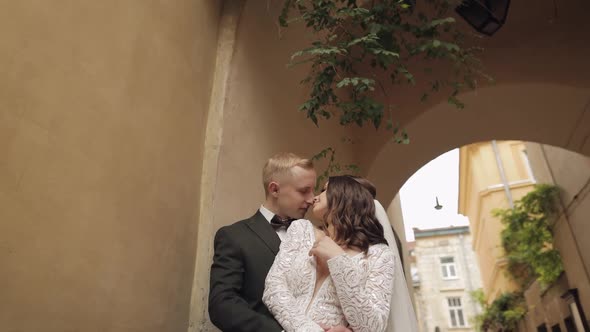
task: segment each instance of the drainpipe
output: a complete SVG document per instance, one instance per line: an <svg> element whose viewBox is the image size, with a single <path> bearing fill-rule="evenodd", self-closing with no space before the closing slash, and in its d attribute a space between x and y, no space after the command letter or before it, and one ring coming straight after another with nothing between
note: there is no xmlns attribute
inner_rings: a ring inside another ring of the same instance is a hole
<svg viewBox="0 0 590 332"><path fill-rule="evenodd" d="M501 158L497 144L496 140L492 140L492 146L495 156L497 165L503 185L505 192L507 198L510 206L510 208L514 208L514 204L512 196L508 182L506 176Z"/></svg>

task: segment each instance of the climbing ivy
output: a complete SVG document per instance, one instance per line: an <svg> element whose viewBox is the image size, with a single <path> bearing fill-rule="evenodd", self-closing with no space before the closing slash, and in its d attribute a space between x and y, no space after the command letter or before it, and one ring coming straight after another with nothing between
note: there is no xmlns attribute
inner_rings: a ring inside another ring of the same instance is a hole
<svg viewBox="0 0 590 332"><path fill-rule="evenodd" d="M515 202L514 207L510 209L497 209L492 213L500 218L505 227L501 234L501 240L508 263L508 274L519 284L520 290L510 293L503 293L490 304L488 304L481 290L472 293L472 297L482 306L483 312L475 317L475 321L478 331L514 331L518 322L526 315L527 309L522 291L534 280L538 280L542 288L547 288L559 278L563 271L563 267L559 251L553 247L553 237L551 222L555 220L559 212L557 201L559 193L558 187L540 183L520 200Z"/></svg>
<svg viewBox="0 0 590 332"><path fill-rule="evenodd" d="M351 164L342 165L336 161L336 151L332 147L328 147L311 157L311 161L317 162L322 160L326 160L327 164L324 170L318 174L315 189L316 193L320 190L322 185L330 176L342 174L344 173L353 175L357 175L361 172L357 165Z"/></svg>
<svg viewBox="0 0 590 332"><path fill-rule="evenodd" d="M378 129L385 120L387 129L391 131L397 143L409 143L408 135L393 117L393 104L384 105L378 98L377 90L389 98L393 92L384 89L384 83L415 85L422 73L429 76L429 88L422 94L422 100L426 100L431 93L444 89L449 89L448 102L461 109L465 105L457 98L461 90L475 88L479 77L490 78L481 72L480 63L476 56L480 48L466 46L465 37L455 26L455 19L448 13L459 4L461 0L422 0L420 4L423 10L418 11L411 0L285 0L279 19L280 26L286 27L294 22L301 21L317 36L309 47L295 52L291 58L291 65L306 63L312 65L309 75L301 82L310 86L309 98L299 107L317 126L320 119L329 119L337 114L341 125L355 124L361 127L368 122ZM449 74L433 75L433 68L446 63L451 69Z"/></svg>
<svg viewBox="0 0 590 332"><path fill-rule="evenodd" d="M520 292L503 293L490 304L488 304L482 291L478 290L471 294L474 299L482 306L483 312L475 317L475 323L477 331L492 331L501 332L514 331L518 323L525 315L527 311L523 294Z"/></svg>
<svg viewBox="0 0 590 332"><path fill-rule="evenodd" d="M557 187L545 184L541 184L514 204L514 208L494 210L494 215L500 218L505 227L501 234L502 245L508 260L508 271L515 281L524 287L537 278L543 288L555 282L564 270L559 252L553 246L553 236L551 223L557 215L558 210L556 202L559 191Z"/></svg>

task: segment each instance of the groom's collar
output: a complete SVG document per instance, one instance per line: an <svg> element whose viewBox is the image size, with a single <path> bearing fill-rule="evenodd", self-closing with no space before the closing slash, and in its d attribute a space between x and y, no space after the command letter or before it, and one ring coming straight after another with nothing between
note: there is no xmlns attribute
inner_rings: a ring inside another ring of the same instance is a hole
<svg viewBox="0 0 590 332"><path fill-rule="evenodd" d="M263 215L259 209L255 214L246 224L266 245L271 251L275 255L278 253L280 244L280 239L275 230L271 226L269 221Z"/></svg>
<svg viewBox="0 0 590 332"><path fill-rule="evenodd" d="M269 223L275 215L275 213L274 213L265 207L264 204L262 204L259 210L260 212Z"/></svg>

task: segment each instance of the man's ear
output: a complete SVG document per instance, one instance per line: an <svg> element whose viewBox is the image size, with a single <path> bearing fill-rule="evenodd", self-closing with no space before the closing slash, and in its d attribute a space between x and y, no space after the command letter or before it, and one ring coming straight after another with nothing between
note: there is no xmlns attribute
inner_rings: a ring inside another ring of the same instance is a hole
<svg viewBox="0 0 590 332"><path fill-rule="evenodd" d="M268 187L269 191L269 192L273 197L277 197L279 192L280 188L279 184L273 181L274 182L270 182Z"/></svg>

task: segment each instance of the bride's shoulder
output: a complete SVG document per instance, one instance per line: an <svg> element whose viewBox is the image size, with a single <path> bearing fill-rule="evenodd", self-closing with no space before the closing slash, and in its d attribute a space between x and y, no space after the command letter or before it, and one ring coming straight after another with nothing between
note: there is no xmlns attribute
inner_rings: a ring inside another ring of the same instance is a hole
<svg viewBox="0 0 590 332"><path fill-rule="evenodd" d="M311 221L310 221L306 219L298 219L293 221L289 227L289 230L293 229L301 231L311 231L314 227Z"/></svg>
<svg viewBox="0 0 590 332"><path fill-rule="evenodd" d="M304 219L297 219L292 222L288 229L288 233L291 237L301 239L313 238L315 228L312 222L308 220Z"/></svg>
<svg viewBox="0 0 590 332"><path fill-rule="evenodd" d="M374 244L369 247L368 251L367 256L372 257L394 256L392 250L390 250L390 247L386 244L381 243L379 244Z"/></svg>

